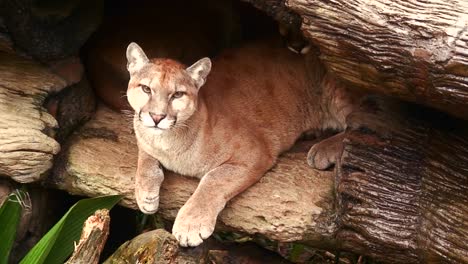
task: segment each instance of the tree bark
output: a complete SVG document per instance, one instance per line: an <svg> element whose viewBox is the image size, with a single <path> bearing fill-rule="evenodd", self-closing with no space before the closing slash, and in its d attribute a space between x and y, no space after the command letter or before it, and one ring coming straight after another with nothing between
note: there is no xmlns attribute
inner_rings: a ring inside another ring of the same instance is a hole
<svg viewBox="0 0 468 264"><path fill-rule="evenodd" d="M31 182L40 179L43 174L51 168L53 156L58 153L60 146L53 138L57 124L56 120L41 106L49 93L56 92L65 87L66 82L43 66L33 61L8 52L0 51L0 117L0 170L0 176L7 176L19 182Z"/></svg>
<svg viewBox="0 0 468 264"><path fill-rule="evenodd" d="M463 119L468 119L468 2L456 0L433 0L427 1L409 0L360 0L356 1L334 0L287 0L286 4L302 18L302 29L306 37L320 48L322 60L330 72L343 81L348 86L384 94L425 105L441 110ZM261 0L251 4L274 16L279 21L284 21L283 0ZM269 6L277 7L273 11Z"/></svg>
<svg viewBox="0 0 468 264"><path fill-rule="evenodd" d="M107 209L97 210L97 211L85 221L80 239L80 240L73 253L71 257L67 260L66 264L95 264L99 263L100 255L108 238L110 221L109 212Z"/></svg>
<svg viewBox="0 0 468 264"><path fill-rule="evenodd" d="M348 118L349 128L344 151L339 163L336 178L338 229L336 236L337 241L341 241L341 248L372 257L378 260L395 263L468 263L468 124L431 111L421 114L426 110L417 108L401 111L402 105L395 108L383 108L373 113L354 113Z"/></svg>

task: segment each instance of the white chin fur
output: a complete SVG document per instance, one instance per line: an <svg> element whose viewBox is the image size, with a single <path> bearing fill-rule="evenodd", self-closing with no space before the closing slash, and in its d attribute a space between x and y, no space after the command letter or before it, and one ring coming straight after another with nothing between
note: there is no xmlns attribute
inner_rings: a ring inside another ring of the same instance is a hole
<svg viewBox="0 0 468 264"><path fill-rule="evenodd" d="M157 126L158 128L163 129L167 129L171 128L174 123L174 120L169 120L165 118L159 122Z"/></svg>

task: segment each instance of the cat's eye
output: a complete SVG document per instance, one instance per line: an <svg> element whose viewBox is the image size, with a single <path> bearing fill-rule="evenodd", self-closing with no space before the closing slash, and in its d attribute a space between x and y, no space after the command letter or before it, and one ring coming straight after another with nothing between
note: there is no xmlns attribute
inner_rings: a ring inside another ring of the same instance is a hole
<svg viewBox="0 0 468 264"><path fill-rule="evenodd" d="M140 85L142 90L144 90L142 91L148 94L151 94L151 90L148 86L144 85Z"/></svg>
<svg viewBox="0 0 468 264"><path fill-rule="evenodd" d="M174 98L178 98L182 97L185 93L183 92L177 91L179 92L175 92L172 97Z"/></svg>

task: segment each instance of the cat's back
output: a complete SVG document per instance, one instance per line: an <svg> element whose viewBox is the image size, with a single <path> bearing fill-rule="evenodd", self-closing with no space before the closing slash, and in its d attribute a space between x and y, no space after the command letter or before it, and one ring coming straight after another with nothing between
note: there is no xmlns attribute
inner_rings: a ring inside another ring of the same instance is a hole
<svg viewBox="0 0 468 264"><path fill-rule="evenodd" d="M212 70L205 85L200 91L209 111L216 116L222 117L223 121L219 122L231 129L238 130L240 134L244 130L253 131L260 135L266 135L266 141L280 141L279 150L289 147L303 131L306 126L309 112L308 106L314 101L307 75L307 69L304 57L291 52L278 41L274 40L268 40L250 44L239 48L226 51L213 61Z"/></svg>

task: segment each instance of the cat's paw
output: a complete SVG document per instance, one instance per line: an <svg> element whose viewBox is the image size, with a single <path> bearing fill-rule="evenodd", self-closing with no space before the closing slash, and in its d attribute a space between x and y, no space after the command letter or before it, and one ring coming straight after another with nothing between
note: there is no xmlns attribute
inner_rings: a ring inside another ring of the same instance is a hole
<svg viewBox="0 0 468 264"><path fill-rule="evenodd" d="M331 168L336 162L343 149L343 144L344 134L343 132L323 140L313 145L309 151L307 156L308 164L315 169L324 170Z"/></svg>
<svg viewBox="0 0 468 264"><path fill-rule="evenodd" d="M146 190L142 188L137 186L135 190L135 196L137 203L138 206L141 211L142 212L146 214L151 214L155 213L158 209L159 205L159 188L156 189L158 190Z"/></svg>
<svg viewBox="0 0 468 264"><path fill-rule="evenodd" d="M217 215L213 215L206 211L202 210L202 208L189 208L185 206L180 209L173 226L172 233L178 241L181 246L186 247L188 246L193 247L200 245L204 239L208 238L213 232L215 227Z"/></svg>

